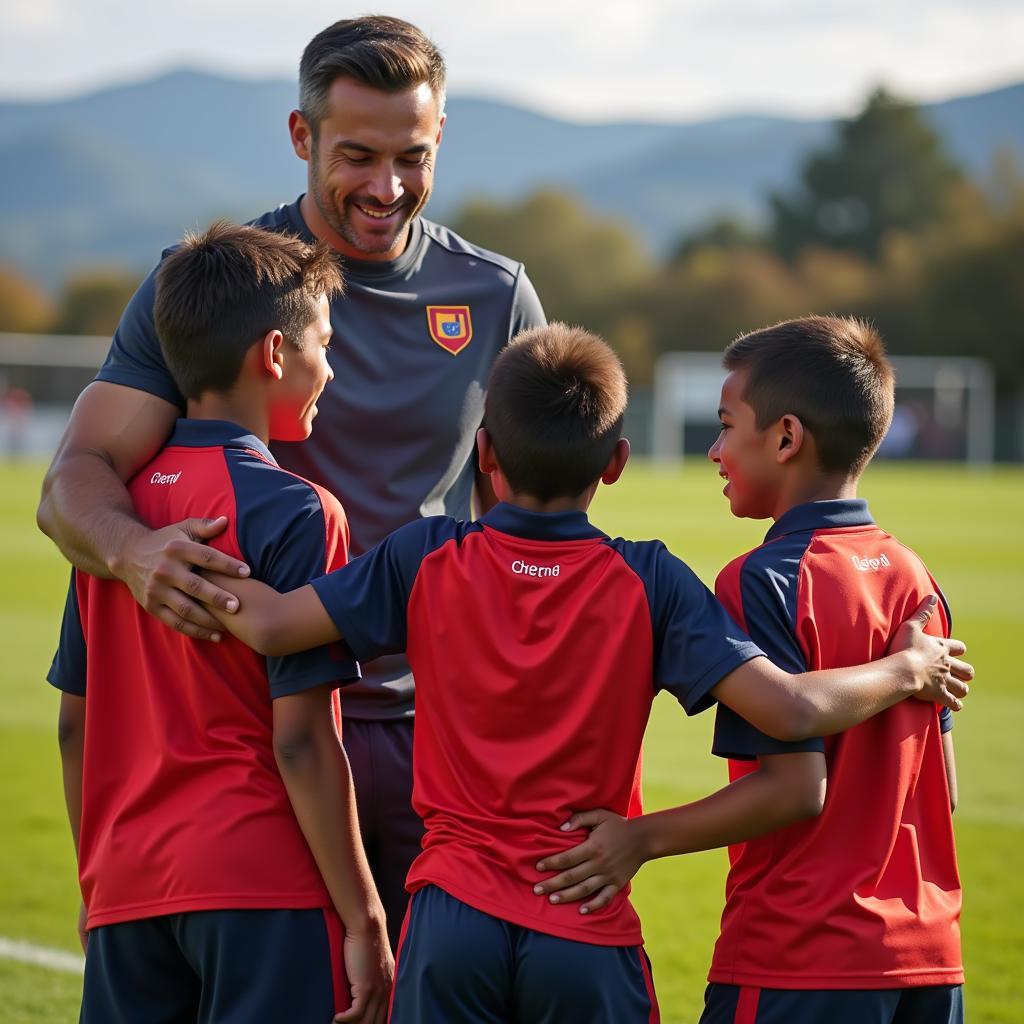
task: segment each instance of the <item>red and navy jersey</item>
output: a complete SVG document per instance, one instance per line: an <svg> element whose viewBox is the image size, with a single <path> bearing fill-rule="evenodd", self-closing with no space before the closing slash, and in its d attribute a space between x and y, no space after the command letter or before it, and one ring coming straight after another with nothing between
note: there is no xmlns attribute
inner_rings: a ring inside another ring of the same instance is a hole
<svg viewBox="0 0 1024 1024"><path fill-rule="evenodd" d="M709 976L713 983L787 989L857 989L960 984L963 980L959 932L961 896L941 738L952 717L929 703L908 699L843 734L799 745L784 745L764 736L721 704L716 715L715 753L729 757L732 780L757 769L757 756L802 749L824 749L828 768L827 797L822 815L730 849L727 902ZM763 545L730 563L718 577L716 590L723 603L776 664L793 672L850 666L883 657L894 632L928 594L942 594L918 556L874 524L865 502L856 499L815 502L792 508L771 528ZM949 612L942 600L928 630L949 635Z"/></svg>
<svg viewBox="0 0 1024 1024"><path fill-rule="evenodd" d="M86 713L79 874L90 927L170 913L218 909L327 907L331 901L293 813L275 762L272 745L272 699L358 676L358 667L342 644L283 658L264 658L227 634L219 644L190 640L143 611L124 584L73 572L59 647L48 677L57 688L86 698ZM211 545L250 564L255 577L285 591L346 563L347 528L342 508L331 494L279 468L264 445L239 427L219 421L180 420L166 447L128 484L135 510L154 529L194 516L227 516L230 526Z"/></svg>
<svg viewBox="0 0 1024 1024"><path fill-rule="evenodd" d="M584 512L542 514L501 503L473 524L437 516L403 527L365 555L313 584L330 616L360 660L405 650L418 682L413 804L427 826L422 851L407 877L410 892L433 883L468 905L509 922L561 937L603 945L635 945L643 938L626 890L602 911L581 917L577 905L553 905L533 892L537 859L578 844L581 836L559 830L573 811L603 806L625 815L635 798L638 756L655 691L668 689L690 714L711 706L713 686L746 660L761 654L694 574L659 542L614 541L590 524Z"/></svg>

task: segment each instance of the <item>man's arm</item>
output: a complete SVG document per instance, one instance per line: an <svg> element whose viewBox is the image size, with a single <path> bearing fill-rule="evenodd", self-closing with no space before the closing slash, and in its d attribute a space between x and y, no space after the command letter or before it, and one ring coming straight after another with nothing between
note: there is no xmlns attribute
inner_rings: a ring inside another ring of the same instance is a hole
<svg viewBox="0 0 1024 1024"><path fill-rule="evenodd" d="M37 517L39 527L75 566L95 576L119 578L129 586L136 601L166 624L196 638L207 639L218 629L217 621L203 605L231 609L233 597L192 571L192 566L201 566L235 578L248 572L244 564L202 543L222 531L227 521L192 519L153 532L136 515L124 482L156 454L171 430L179 411L172 403L144 391L99 380L89 385L79 397L44 482Z"/></svg>
<svg viewBox="0 0 1024 1024"><path fill-rule="evenodd" d="M896 652L867 665L794 674L784 672L763 657L747 661L720 680L710 691L717 701L727 705L758 729L778 740L794 741L841 732L911 696L959 711L974 673L971 665L958 659L967 649L961 641L925 634L924 629L936 607L937 599L929 596L897 631L890 649Z"/></svg>
<svg viewBox="0 0 1024 1024"><path fill-rule="evenodd" d="M813 752L761 756L759 769L703 799L671 809L627 819L604 809L576 813L563 826L563 830L591 829L588 839L570 850L540 860L537 870L560 872L535 886L534 893L548 896L552 903L572 902L592 897L579 908L582 915L603 908L648 860L741 843L806 818L818 816L825 804L826 766L824 754Z"/></svg>
<svg viewBox="0 0 1024 1024"><path fill-rule="evenodd" d="M82 782L86 702L84 697L64 692L61 696L58 721L58 740L62 764L63 787L68 818L77 861L82 811ZM78 922L78 933L83 952L87 944L87 934L85 930L85 908L83 903L80 910Z"/></svg>
<svg viewBox="0 0 1024 1024"><path fill-rule="evenodd" d="M273 703L273 738L276 761L294 811L345 930L344 953L346 972L352 992L352 1007L334 1020L382 1024L386 1016L394 965L387 939L384 911L372 879L360 838L354 791L348 762L334 730L330 704L332 686L326 685L289 696L277 697Z"/></svg>

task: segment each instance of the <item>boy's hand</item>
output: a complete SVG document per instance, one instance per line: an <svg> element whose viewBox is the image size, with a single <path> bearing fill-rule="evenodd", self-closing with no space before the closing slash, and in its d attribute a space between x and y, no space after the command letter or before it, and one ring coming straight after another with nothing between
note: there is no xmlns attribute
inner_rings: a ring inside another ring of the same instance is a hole
<svg viewBox="0 0 1024 1024"><path fill-rule="evenodd" d="M385 928L381 926L369 926L365 932L353 933L346 929L343 948L345 969L351 992L352 1002L350 1008L334 1017L335 1024L382 1024L386 1021L394 973L394 963Z"/></svg>
<svg viewBox="0 0 1024 1024"><path fill-rule="evenodd" d="M86 928L87 910L83 900L81 903L77 921L77 932L83 953L87 952L88 938L88 932Z"/></svg>
<svg viewBox="0 0 1024 1024"><path fill-rule="evenodd" d="M970 691L966 683L974 677L974 666L958 659L966 650L966 646L960 641L927 634L924 630L938 603L937 597L931 595L924 599L910 618L903 622L895 634L890 645L890 653L905 652L914 659L915 673L921 688L913 695L920 700L937 703L957 712L963 708L961 700Z"/></svg>
<svg viewBox="0 0 1024 1024"><path fill-rule="evenodd" d="M548 895L551 903L571 902L592 897L579 908L582 915L604 908L636 873L646 859L637 818L631 821L607 810L599 809L574 814L561 828L566 831L587 828L591 829L589 837L575 848L545 858L536 864L539 871L556 871L560 873L533 887L537 895Z"/></svg>

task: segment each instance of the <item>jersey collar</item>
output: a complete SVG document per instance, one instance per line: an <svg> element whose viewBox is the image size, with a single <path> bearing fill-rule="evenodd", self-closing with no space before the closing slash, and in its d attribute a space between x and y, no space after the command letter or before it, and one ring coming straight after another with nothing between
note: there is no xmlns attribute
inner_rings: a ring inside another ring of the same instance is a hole
<svg viewBox="0 0 1024 1024"><path fill-rule="evenodd" d="M276 466L276 461L266 446L261 440L238 425L228 421L182 418L177 420L166 447L220 447L252 450Z"/></svg>
<svg viewBox="0 0 1024 1024"><path fill-rule="evenodd" d="M765 536L766 542L788 534L831 528L866 526L874 523L866 501L859 499L838 499L810 502L793 507L777 520Z"/></svg>
<svg viewBox="0 0 1024 1024"><path fill-rule="evenodd" d="M547 541L564 541L607 538L605 534L590 523L585 512L576 510L563 512L545 513L535 512L504 502L498 504L480 518L479 523L500 532L525 539Z"/></svg>

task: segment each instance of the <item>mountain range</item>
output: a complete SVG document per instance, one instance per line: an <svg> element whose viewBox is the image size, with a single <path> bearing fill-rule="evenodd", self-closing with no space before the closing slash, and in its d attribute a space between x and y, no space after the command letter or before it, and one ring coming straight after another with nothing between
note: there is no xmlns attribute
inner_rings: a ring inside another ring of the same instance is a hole
<svg viewBox="0 0 1024 1024"><path fill-rule="evenodd" d="M54 288L75 267L111 264L142 271L153 264L162 248L189 227L201 226L220 214L244 221L304 191L304 166L290 150L286 117L295 104L296 83L284 80L249 81L184 70L59 101L0 102L0 258ZM832 122L763 115L733 116L688 123L573 123L502 102L458 96L448 98L448 120L428 216L445 220L472 197L511 201L545 185L575 192L593 211L628 223L654 252L665 251L687 231L726 211L753 223L765 215L764 193L793 184L805 154L830 138ZM956 161L974 175L986 175L998 150L1008 148L1024 166L1024 83L921 107Z"/></svg>

